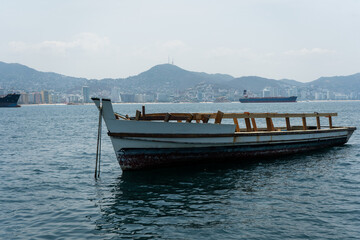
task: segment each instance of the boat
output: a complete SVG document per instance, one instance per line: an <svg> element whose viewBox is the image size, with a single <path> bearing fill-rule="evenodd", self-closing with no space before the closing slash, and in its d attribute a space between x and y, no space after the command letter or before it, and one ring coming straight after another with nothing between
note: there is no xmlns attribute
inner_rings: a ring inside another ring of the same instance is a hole
<svg viewBox="0 0 360 240"><path fill-rule="evenodd" d="M292 96L290 97L259 97L245 98L241 98L238 100L242 103L268 103L285 102L296 102L297 98L297 96Z"/></svg>
<svg viewBox="0 0 360 240"><path fill-rule="evenodd" d="M297 98L297 96L283 97L248 97L247 90L244 90L243 95L239 100L241 103L271 103L278 102L276 103L283 102L296 102Z"/></svg>
<svg viewBox="0 0 360 240"><path fill-rule="evenodd" d="M20 94L12 93L14 94L8 94L5 96L4 97L0 97L0 107L19 107L21 106L17 104L20 96Z"/></svg>
<svg viewBox="0 0 360 240"><path fill-rule="evenodd" d="M115 113L110 99L92 98L99 111L99 127L104 119L119 164L123 171L183 165L192 165L196 163L207 163L211 162L224 163L228 161L243 162L258 159L288 155L345 144L356 129L355 127L337 127L332 125L332 117L337 116L337 113L224 113L220 111L213 113L146 113L144 105L141 111L137 109L134 116L123 115ZM274 126L272 119L281 117L287 125L283 127ZM302 118L302 126L292 126L290 120L294 118ZM311 117L316 118L316 126L308 126L306 120ZM260 117L266 123L266 127L257 127ZM320 119L327 118L328 125L326 126L320 124ZM243 121L244 128L240 127L239 120Z"/></svg>

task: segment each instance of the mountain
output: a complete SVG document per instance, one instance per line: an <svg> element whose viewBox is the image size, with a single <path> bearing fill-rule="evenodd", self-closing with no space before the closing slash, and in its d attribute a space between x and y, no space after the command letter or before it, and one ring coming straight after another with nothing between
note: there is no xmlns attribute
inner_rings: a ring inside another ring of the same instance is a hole
<svg viewBox="0 0 360 240"><path fill-rule="evenodd" d="M278 80L278 81L288 85L294 86L301 87L305 86L305 83L299 82L295 80L285 79L280 79L282 80Z"/></svg>
<svg viewBox="0 0 360 240"><path fill-rule="evenodd" d="M313 91L324 91L328 90L337 93L347 94L351 92L360 92L360 73L346 76L322 77L314 81L307 83L303 83L287 79L277 80L253 76L247 76L236 78L226 74L209 74L202 72L196 72L188 71L172 64L163 64L157 65L144 72L132 77L113 79L89 80L85 78L77 78L50 72L41 72L23 65L15 63L8 63L0 62L0 87L10 90L36 91L47 90L52 90L62 93L69 93L80 92L82 86L87 85L94 94L104 91L110 92L114 87L118 87L122 93L156 93L163 92L170 94L192 88L198 89L199 84L203 86L211 86L215 89L242 90L246 89L250 91L259 93L266 87L274 87L285 90L289 88L296 87L300 90L305 89Z"/></svg>
<svg viewBox="0 0 360 240"><path fill-rule="evenodd" d="M14 63L8 63L0 62L0 87L7 89L31 91L40 91L45 89L58 91L59 92L66 92L72 89L78 88L86 84L87 79L83 78L78 78L65 76L60 74L48 72L40 72L26 66L20 64Z"/></svg>
<svg viewBox="0 0 360 240"><path fill-rule="evenodd" d="M249 90L253 92L258 92L262 91L265 87L270 87L283 88L287 87L296 86L302 83L300 83L294 80L277 80L265 78L254 76L246 76L244 77L236 78L224 84L235 89L242 90L247 89L245 90Z"/></svg>
<svg viewBox="0 0 360 240"><path fill-rule="evenodd" d="M360 92L360 73L359 73L347 76L322 77L320 78L307 84L309 87L317 89L318 88L331 91L345 93L356 92Z"/></svg>
<svg viewBox="0 0 360 240"><path fill-rule="evenodd" d="M148 70L137 75L126 78L94 80L87 81L92 91L97 91L101 89L110 91L112 88L116 87L120 88L122 92L130 93L171 92L182 91L195 86L200 83L206 82L214 85L230 81L234 77L224 74L211 74L188 71L171 64L161 64L153 67Z"/></svg>
<svg viewBox="0 0 360 240"><path fill-rule="evenodd" d="M234 78L230 75L220 74L212 74L193 72L185 70L174 65L168 64L163 64L161 65L157 65L146 71L136 76L130 77L126 79L126 83L129 84L129 87L139 89L146 89L149 91L162 91L170 89L184 90L192 87L202 82L213 83L219 83L228 81Z"/></svg>

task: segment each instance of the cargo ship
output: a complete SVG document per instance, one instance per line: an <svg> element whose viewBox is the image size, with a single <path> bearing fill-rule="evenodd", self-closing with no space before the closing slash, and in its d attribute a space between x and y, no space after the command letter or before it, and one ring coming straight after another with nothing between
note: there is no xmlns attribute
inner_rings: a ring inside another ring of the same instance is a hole
<svg viewBox="0 0 360 240"><path fill-rule="evenodd" d="M296 102L297 98L297 96L283 97L248 97L247 94L246 90L244 90L244 96L238 100L242 103L268 103L285 102Z"/></svg>
<svg viewBox="0 0 360 240"><path fill-rule="evenodd" d="M242 103L266 103L283 102L296 102L297 98L297 96L292 96L290 97L263 97L245 98L241 98L238 100Z"/></svg>
<svg viewBox="0 0 360 240"><path fill-rule="evenodd" d="M20 96L20 94L12 93L14 94L8 94L5 96L4 97L0 97L0 107L19 107L21 106L17 104Z"/></svg>

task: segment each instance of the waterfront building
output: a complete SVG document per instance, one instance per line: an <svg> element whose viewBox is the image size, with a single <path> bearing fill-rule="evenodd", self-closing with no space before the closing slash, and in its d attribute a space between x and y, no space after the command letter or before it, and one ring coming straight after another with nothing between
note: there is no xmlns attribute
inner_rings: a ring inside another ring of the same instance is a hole
<svg viewBox="0 0 360 240"><path fill-rule="evenodd" d="M135 102L135 95L133 94L128 94L122 93L120 94L121 98L121 102Z"/></svg>
<svg viewBox="0 0 360 240"><path fill-rule="evenodd" d="M263 89L262 94L263 92L263 97L271 97L271 92L268 88L264 88L266 89Z"/></svg>
<svg viewBox="0 0 360 240"><path fill-rule="evenodd" d="M43 90L41 91L42 103L48 103L46 104L50 103L49 92L47 90Z"/></svg>
<svg viewBox="0 0 360 240"><path fill-rule="evenodd" d="M18 103L21 104L29 104L29 94L25 92L23 93L21 93Z"/></svg>
<svg viewBox="0 0 360 240"><path fill-rule="evenodd" d="M89 103L90 101L90 97L89 88L88 86L84 86L82 87L83 101L85 103Z"/></svg>

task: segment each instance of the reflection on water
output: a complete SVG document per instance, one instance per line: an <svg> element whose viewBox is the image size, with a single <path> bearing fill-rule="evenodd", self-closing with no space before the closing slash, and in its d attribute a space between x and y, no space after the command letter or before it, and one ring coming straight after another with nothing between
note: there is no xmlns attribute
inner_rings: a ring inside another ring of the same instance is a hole
<svg viewBox="0 0 360 240"><path fill-rule="evenodd" d="M101 166L101 180L93 180L96 148L97 110L94 106L26 106L16 109L0 109L0 177L2 181L0 185L0 239L7 239L213 239L360 239L360 131L356 131L347 145L322 151L248 164L235 164L200 166L145 172L123 173L117 163L113 149L104 127ZM147 112L215 112L219 110L226 112L338 112L339 116L333 119L335 125L347 125L359 127L360 102L334 102L310 103L290 104L262 104L246 105L238 103L220 104L147 104ZM117 112L134 114L135 109L142 109L140 104L119 104L114 107Z"/></svg>
<svg viewBox="0 0 360 240"><path fill-rule="evenodd" d="M101 218L96 221L97 229L103 233L112 234L117 237L156 238L167 238L190 239L207 239L211 231L211 239L242 236L249 238L259 235L249 232L250 227L253 231L255 226L263 226L259 229L267 232L267 237L279 234L277 224L288 225L287 219L299 217L304 220L311 217L295 215L305 208L316 208L319 204L316 198L311 197L318 188L312 178L315 176L328 178L333 170L333 162L347 152L347 147L339 147L335 149L330 149L310 155L300 155L268 161L262 161L251 164L235 164L187 167L175 169L166 169L138 172L124 172L111 187L111 194L99 202L102 214ZM319 199L327 201L323 192L319 192ZM311 226L313 222L304 223ZM321 189L330 187L325 185ZM298 210L292 209L295 205Z"/></svg>

